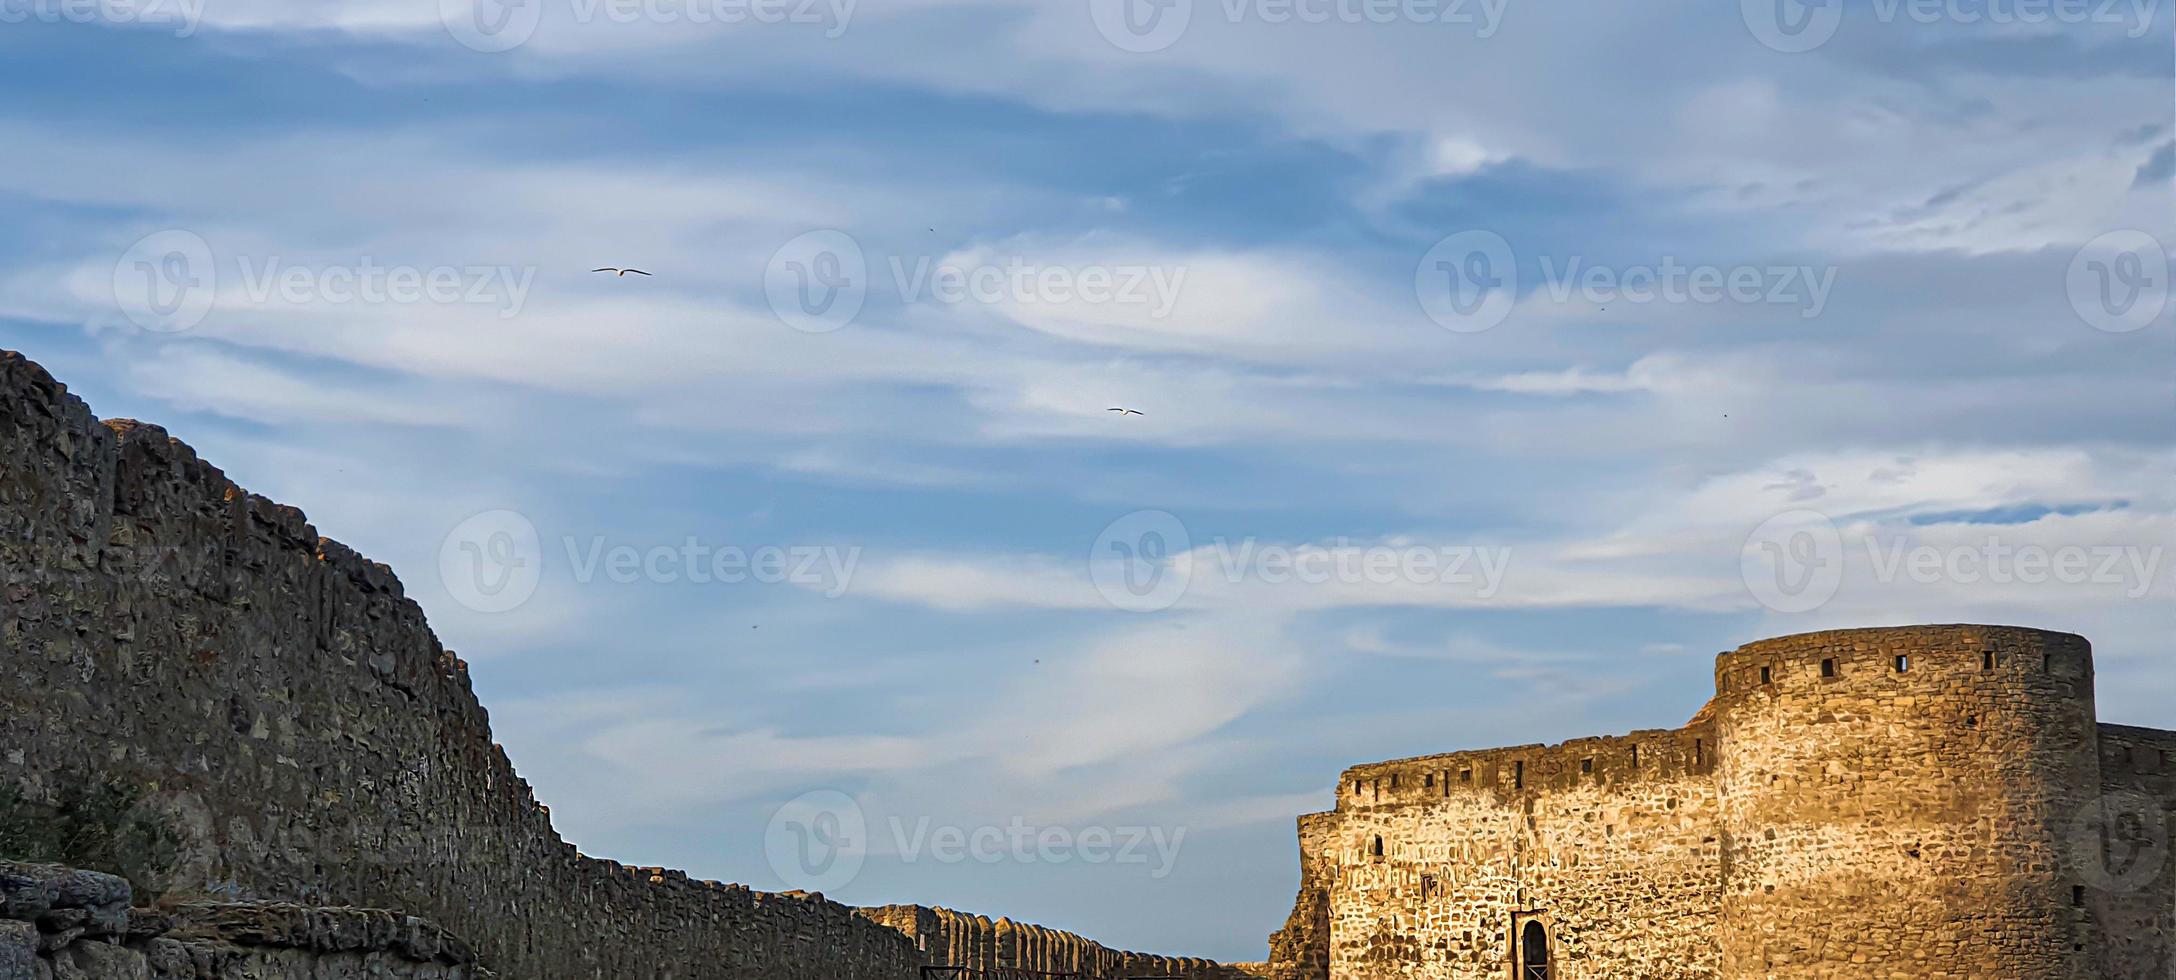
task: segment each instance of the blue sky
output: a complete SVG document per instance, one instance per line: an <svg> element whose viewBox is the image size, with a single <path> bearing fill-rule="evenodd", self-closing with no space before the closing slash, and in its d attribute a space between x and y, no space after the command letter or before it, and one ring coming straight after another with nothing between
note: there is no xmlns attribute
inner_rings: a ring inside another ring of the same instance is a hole
<svg viewBox="0 0 2176 980"><path fill-rule="evenodd" d="M303 507L321 530L393 565L473 671L501 739L566 834L591 853L866 904L916 901L1052 924L1128 948L1256 960L1297 884L1292 817L1325 806L1345 764L1678 724L1701 706L1716 650L1800 629L1924 621L1998 621L2078 630L2097 642L2104 719L2173 727L2170 450L2171 22L2168 4L1857 3L1809 8L1810 32L1780 33L1762 4L1553 5L1307 5L1317 23L1279 18L1275 0L1176 0L1135 35L1105 0L910 0L835 7L818 23L723 23L735 0L531 0L499 35L476 35L467 0L214 0L90 8L1 0L0 343L40 360L105 414L158 420L253 490ZM1084 847L950 859L912 845L943 828L1163 839L1123 859ZM797 863L780 843L825 808L860 821L846 864ZM690 575L688 549L704 557L771 548L813 574ZM794 289L830 267L855 315L793 310Z"/></svg>

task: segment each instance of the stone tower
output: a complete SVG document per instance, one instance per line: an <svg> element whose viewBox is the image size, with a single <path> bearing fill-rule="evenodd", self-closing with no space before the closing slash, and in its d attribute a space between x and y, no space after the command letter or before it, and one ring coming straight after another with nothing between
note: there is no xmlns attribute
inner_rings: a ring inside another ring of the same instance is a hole
<svg viewBox="0 0 2176 980"><path fill-rule="evenodd" d="M1723 896L1717 937L1725 977L1826 976L1840 963L1910 964L1916 977L1978 963L1971 976L2098 978L2087 952L2098 947L2065 867L2068 826L2100 789L2090 652L2080 636L2025 629L1932 627L1824 632L1753 643L1718 658L1715 709Z"/></svg>

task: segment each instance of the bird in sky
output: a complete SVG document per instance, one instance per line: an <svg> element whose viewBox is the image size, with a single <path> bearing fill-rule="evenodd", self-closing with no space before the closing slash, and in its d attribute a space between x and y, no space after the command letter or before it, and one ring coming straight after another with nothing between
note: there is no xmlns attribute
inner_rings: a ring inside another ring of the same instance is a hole
<svg viewBox="0 0 2176 980"><path fill-rule="evenodd" d="M1145 415L1142 412L1126 408L1116 407L1111 407L1107 411L1120 413L1123 415L1134 415L1138 416Z"/></svg>
<svg viewBox="0 0 2176 980"><path fill-rule="evenodd" d="M629 273L647 276L653 275L640 269L626 268L604 267L591 270L592 272L603 273L616 273L616 277L623 277Z"/></svg>

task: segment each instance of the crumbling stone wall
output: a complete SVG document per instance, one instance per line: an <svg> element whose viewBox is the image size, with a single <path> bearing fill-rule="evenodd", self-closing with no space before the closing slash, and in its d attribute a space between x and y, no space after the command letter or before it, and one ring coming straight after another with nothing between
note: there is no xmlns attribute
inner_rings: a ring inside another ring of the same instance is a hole
<svg viewBox="0 0 2176 980"><path fill-rule="evenodd" d="M86 786L120 785L136 801L129 820L156 823L179 842L157 867L131 871L162 896L260 899L400 909L434 919L475 942L483 963L505 976L528 978L785 978L789 980L913 980L922 958L904 936L823 898L773 895L585 857L562 839L492 737L461 660L442 648L390 570L316 534L300 512L246 492L155 425L99 422L79 399L18 353L0 352L0 795L20 824L54 816Z"/></svg>
<svg viewBox="0 0 2176 980"><path fill-rule="evenodd" d="M1271 973L1281 980L1514 977L1519 933L1531 919L1549 935L1552 980L1642 978L2167 978L2176 964L2176 867L2170 864L2170 815L2176 812L2176 733L2097 724L2090 647L2075 635L2009 627L1935 626L1822 632L1753 643L1717 657L1716 697L1683 729L1428 757L1351 768L1340 781L1336 810L1301 821L1302 885L1291 921L1272 941Z"/></svg>
<svg viewBox="0 0 2176 980"><path fill-rule="evenodd" d="M1174 977L1186 980L1240 980L1247 974L1209 960L1118 951L1073 934L1034 925L922 906L890 906L863 910L864 915L909 937L932 965L957 966L979 971L1013 970L1049 974L1077 974L1084 980L1117 980L1132 977Z"/></svg>
<svg viewBox="0 0 2176 980"><path fill-rule="evenodd" d="M1099 977L1163 975L1222 980L1227 972L1210 962L1115 952L1065 933L940 913L952 927L924 930L922 914L858 911L815 895L775 894L582 856L564 840L497 744L461 660L441 646L391 570L315 533L300 511L246 492L158 427L124 420L103 423L43 370L14 352L0 351L0 853L94 863L137 880L147 897L251 899L394 908L425 914L474 939L480 963L513 978L916 980L924 964L1080 964Z"/></svg>
<svg viewBox="0 0 2176 980"><path fill-rule="evenodd" d="M188 903L161 909L131 908L129 883L119 877L62 867L0 862L0 980L447 980L488 980L490 974L476 965L473 953L464 943L425 920L386 911L265 904Z"/></svg>
<svg viewBox="0 0 2176 980"><path fill-rule="evenodd" d="M1325 980L1329 977L1330 913L1332 891L1339 869L1333 839L1338 829L1337 814L1306 814L1298 818L1301 882L1295 906L1284 927L1270 937L1271 956L1266 971L1272 980Z"/></svg>

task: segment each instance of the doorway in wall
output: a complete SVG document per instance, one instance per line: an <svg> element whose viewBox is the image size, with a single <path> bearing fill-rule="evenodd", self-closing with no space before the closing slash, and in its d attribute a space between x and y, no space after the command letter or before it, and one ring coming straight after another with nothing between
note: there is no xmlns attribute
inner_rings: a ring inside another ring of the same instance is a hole
<svg viewBox="0 0 2176 980"><path fill-rule="evenodd" d="M1519 980L1550 980L1551 974L1549 939L1545 925L1537 920L1528 920L1523 927L1519 944L1520 969L1518 974Z"/></svg>

